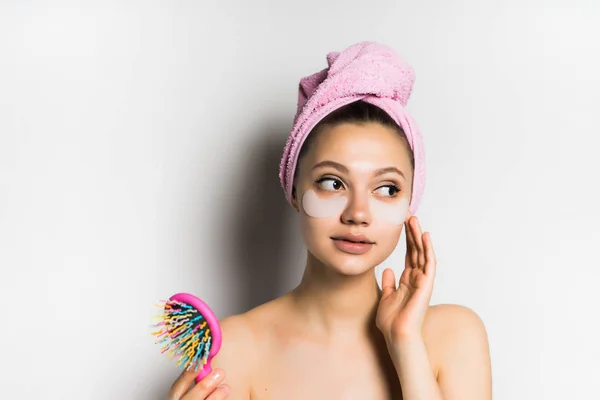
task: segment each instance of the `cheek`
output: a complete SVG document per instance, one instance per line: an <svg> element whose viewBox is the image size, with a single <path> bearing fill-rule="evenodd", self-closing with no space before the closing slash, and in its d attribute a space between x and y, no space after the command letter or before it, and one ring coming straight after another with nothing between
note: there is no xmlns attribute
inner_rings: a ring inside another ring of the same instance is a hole
<svg viewBox="0 0 600 400"><path fill-rule="evenodd" d="M392 204L383 202L373 198L370 198L370 208L372 213L373 221L381 224L398 226L403 225L408 214L409 206L409 201L404 198L397 202Z"/></svg>
<svg viewBox="0 0 600 400"><path fill-rule="evenodd" d="M304 212L309 216L313 218L324 218L339 217L345 208L347 202L347 198L339 195L335 196L330 196L327 198L320 198L315 191L309 190L304 193L302 197L302 204Z"/></svg>

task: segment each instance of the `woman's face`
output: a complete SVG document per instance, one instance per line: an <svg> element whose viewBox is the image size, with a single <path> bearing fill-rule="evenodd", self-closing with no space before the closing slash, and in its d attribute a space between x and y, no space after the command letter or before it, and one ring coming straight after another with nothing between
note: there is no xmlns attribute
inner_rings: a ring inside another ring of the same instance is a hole
<svg viewBox="0 0 600 400"><path fill-rule="evenodd" d="M355 124L346 123L333 126L324 126L315 138L299 163L295 184L296 191L293 201L294 207L299 211L303 238L309 252L324 265L346 275L356 275L364 273L384 261L396 247L405 221L410 218L409 205L412 187L413 170L406 142L395 130L377 123ZM370 242L363 245L351 242L360 240ZM343 236L352 241L343 240Z"/></svg>

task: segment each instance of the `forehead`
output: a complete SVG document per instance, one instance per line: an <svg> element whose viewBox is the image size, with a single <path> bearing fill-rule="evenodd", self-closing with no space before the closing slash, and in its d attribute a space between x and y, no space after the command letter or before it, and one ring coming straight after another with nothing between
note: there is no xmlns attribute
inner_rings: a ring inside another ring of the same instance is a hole
<svg viewBox="0 0 600 400"><path fill-rule="evenodd" d="M309 150L307 157L313 164L324 160L332 160L349 166L363 164L377 167L394 165L406 172L411 168L410 155L408 145L396 130L378 123L366 123L362 124L345 123L333 126L324 126L315 138Z"/></svg>

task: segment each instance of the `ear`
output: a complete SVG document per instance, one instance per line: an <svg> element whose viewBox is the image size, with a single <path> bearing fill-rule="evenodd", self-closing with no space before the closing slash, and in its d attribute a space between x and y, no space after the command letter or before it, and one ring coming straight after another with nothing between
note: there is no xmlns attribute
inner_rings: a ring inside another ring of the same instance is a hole
<svg viewBox="0 0 600 400"><path fill-rule="evenodd" d="M298 212L300 211L299 208L296 193L296 189L297 188L293 187L292 194L292 205L294 209Z"/></svg>

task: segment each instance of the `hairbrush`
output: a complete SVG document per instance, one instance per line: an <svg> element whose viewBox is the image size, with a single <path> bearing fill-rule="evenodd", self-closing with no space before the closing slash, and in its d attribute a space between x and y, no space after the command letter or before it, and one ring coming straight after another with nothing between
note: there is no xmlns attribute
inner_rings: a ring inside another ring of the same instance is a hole
<svg viewBox="0 0 600 400"><path fill-rule="evenodd" d="M195 371L199 373L196 378L197 383L212 371L210 363L212 358L219 352L222 341L221 331L218 320L208 305L194 295L183 293L179 293L170 297L168 301L162 301L158 306L163 310L157 317L160 321L154 325L158 329L151 334L157 337L156 344L162 344L161 353L166 353L177 359L177 364L181 369L188 370L195 365Z"/></svg>

